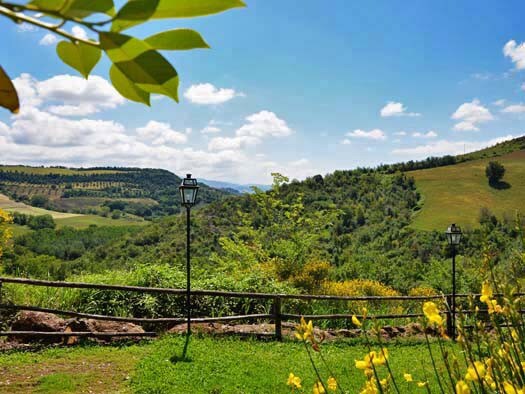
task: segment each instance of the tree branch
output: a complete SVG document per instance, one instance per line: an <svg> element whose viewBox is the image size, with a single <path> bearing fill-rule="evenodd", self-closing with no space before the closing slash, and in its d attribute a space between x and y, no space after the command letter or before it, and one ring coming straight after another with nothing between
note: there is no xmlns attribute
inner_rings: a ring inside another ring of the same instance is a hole
<svg viewBox="0 0 525 394"><path fill-rule="evenodd" d="M23 22L31 24L42 28L50 31L54 33L70 40L74 42L80 42L92 46L99 48L99 42L80 38L77 37L60 28L63 24L62 22L57 25L55 25L41 21L35 18L26 15L22 13L15 12L10 9L0 5L0 14L4 15L9 18L17 22Z"/></svg>

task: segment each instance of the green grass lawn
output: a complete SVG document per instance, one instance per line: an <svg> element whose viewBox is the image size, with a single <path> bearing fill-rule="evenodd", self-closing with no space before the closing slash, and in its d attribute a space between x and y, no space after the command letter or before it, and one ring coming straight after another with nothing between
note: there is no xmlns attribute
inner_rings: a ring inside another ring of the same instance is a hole
<svg viewBox="0 0 525 394"><path fill-rule="evenodd" d="M315 380L305 349L300 343L287 341L282 343L233 338L192 337L188 351L189 360L178 361L183 349L185 337L174 336L143 344L118 347L81 346L46 350L34 353L17 352L0 355L0 393L74 393L78 392L166 394L175 393L237 394L241 393L274 394L291 392L285 384L290 371L303 379L304 392L309 393ZM421 392L415 385L404 382L402 376L404 372L411 372L415 379L430 379L432 388L437 388L432 379L432 372L427 350L423 342L388 343L391 364L402 393ZM354 367L354 360L362 358L367 351L363 343L354 341L323 344L323 353L330 367L344 389L351 393L358 392L364 380L363 373ZM329 372L315 353L322 375L328 378ZM387 371L381 366L380 375L385 376ZM433 350L437 352L437 346L433 345Z"/></svg>
<svg viewBox="0 0 525 394"><path fill-rule="evenodd" d="M423 230L445 230L450 223L456 223L465 228L478 226L480 208L487 207L500 218L506 215L512 218L517 210L525 213L525 151L518 151L499 157L467 162L455 165L410 172L406 173L415 178L417 187L423 198L423 208L415 215L412 225L415 228ZM496 189L490 186L485 175L485 167L490 160L496 160L502 163L506 169L504 180L510 187L506 189Z"/></svg>

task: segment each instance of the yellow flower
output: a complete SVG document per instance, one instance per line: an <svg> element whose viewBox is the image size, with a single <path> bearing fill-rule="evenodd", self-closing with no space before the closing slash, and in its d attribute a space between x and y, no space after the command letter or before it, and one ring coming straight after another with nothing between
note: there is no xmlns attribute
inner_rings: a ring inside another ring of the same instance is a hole
<svg viewBox="0 0 525 394"><path fill-rule="evenodd" d="M301 379L297 376L290 372L287 382L288 387L289 386L293 386L291 387L296 388L300 389L302 387L301 384Z"/></svg>
<svg viewBox="0 0 525 394"><path fill-rule="evenodd" d="M461 380L457 382L455 388L455 393L458 394L470 394L470 389L468 385L465 381Z"/></svg>
<svg viewBox="0 0 525 394"><path fill-rule="evenodd" d="M467 369L467 374L465 375L465 379L471 381L476 381L484 377L486 373L486 371L485 367L483 363L479 361L475 361L473 365L469 366Z"/></svg>
<svg viewBox="0 0 525 394"><path fill-rule="evenodd" d="M386 364L388 357L388 352L387 348L383 348L382 351L376 352L377 351L372 351L364 356L363 360L355 360L355 367L358 369L365 370L372 369L372 365L377 366Z"/></svg>
<svg viewBox="0 0 525 394"><path fill-rule="evenodd" d="M417 383L418 387L424 387L428 385L428 382L426 381L424 382L419 382Z"/></svg>
<svg viewBox="0 0 525 394"><path fill-rule="evenodd" d="M388 352L387 348L383 348L382 351L381 351L377 353L374 351L371 352L370 355L372 359L373 364L376 365L385 365L388 358Z"/></svg>
<svg viewBox="0 0 525 394"><path fill-rule="evenodd" d="M498 304L496 300L489 300L487 303L488 308L488 312L489 314L496 313L501 313L503 312L503 308Z"/></svg>
<svg viewBox="0 0 525 394"><path fill-rule="evenodd" d="M353 315L352 318L352 323L356 326L361 327L362 325L362 324L356 316L357 315Z"/></svg>
<svg viewBox="0 0 525 394"><path fill-rule="evenodd" d="M379 392L374 380L368 380L363 388L360 392L360 394L378 394Z"/></svg>
<svg viewBox="0 0 525 394"><path fill-rule="evenodd" d="M525 390L524 388L520 389L516 389L510 382L506 381L503 384L503 386L505 394L525 394Z"/></svg>
<svg viewBox="0 0 525 394"><path fill-rule="evenodd" d="M0 224L7 223L12 223L13 219L12 215L9 213L5 211L0 209Z"/></svg>
<svg viewBox="0 0 525 394"><path fill-rule="evenodd" d="M492 298L493 294L492 288L491 287L488 281L485 281L482 285L482 289L480 299L481 302L486 303Z"/></svg>
<svg viewBox="0 0 525 394"><path fill-rule="evenodd" d="M327 386L328 390L335 391L337 390L337 382L335 378L331 377L330 376L327 382Z"/></svg>
<svg viewBox="0 0 525 394"><path fill-rule="evenodd" d="M407 373L403 373L405 374L403 375L406 382L413 382L413 378L411 374Z"/></svg>
<svg viewBox="0 0 525 394"><path fill-rule="evenodd" d="M369 355L366 355L363 360L355 360L355 367L358 369L364 370L371 369L372 367L371 361Z"/></svg>
<svg viewBox="0 0 525 394"><path fill-rule="evenodd" d="M311 320L307 323L305 322L304 317L301 317L301 319L300 324L296 326L296 330L295 335L297 339L306 341L307 340L313 341L313 324Z"/></svg>
<svg viewBox="0 0 525 394"><path fill-rule="evenodd" d="M423 311L426 317L429 321L430 324L434 323L438 325L438 326L442 326L443 324L443 318L440 316L439 311L435 303L431 302L425 302L423 306Z"/></svg>
<svg viewBox="0 0 525 394"><path fill-rule="evenodd" d="M319 381L315 383L313 387L313 394L324 394L325 392L325 390L321 382Z"/></svg>

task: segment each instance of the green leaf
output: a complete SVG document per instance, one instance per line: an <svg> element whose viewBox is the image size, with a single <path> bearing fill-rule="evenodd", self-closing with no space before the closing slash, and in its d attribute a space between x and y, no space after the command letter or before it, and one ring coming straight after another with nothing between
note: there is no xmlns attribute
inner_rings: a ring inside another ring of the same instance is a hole
<svg viewBox="0 0 525 394"><path fill-rule="evenodd" d="M65 63L78 71L87 79L91 71L101 58L101 50L98 48L81 42L73 43L66 41L62 41L58 43L56 50L58 55L64 63Z"/></svg>
<svg viewBox="0 0 525 394"><path fill-rule="evenodd" d="M178 102L178 90L179 80L177 72L173 66L157 51L142 40L129 36L117 33L101 32L99 35L101 46L115 66L133 83L141 89L147 92L165 95L173 99Z"/></svg>
<svg viewBox="0 0 525 394"><path fill-rule="evenodd" d="M28 7L35 10L39 10L46 11L44 10L54 11L58 11L64 7L69 0L33 0L27 4Z"/></svg>
<svg viewBox="0 0 525 394"><path fill-rule="evenodd" d="M150 19L155 13L160 0L130 0L119 10L111 27L111 31L118 32L130 27L144 22Z"/></svg>
<svg viewBox="0 0 525 394"><path fill-rule="evenodd" d="M0 106L5 108L9 110L13 113L18 113L19 109L19 101L17 93L15 88L10 78L5 72L0 65Z"/></svg>
<svg viewBox="0 0 525 394"><path fill-rule="evenodd" d="M71 17L80 18L84 18L92 14L97 13L107 14L108 15L113 16L115 13L114 3L113 0L70 0L68 5L61 10L61 14Z"/></svg>
<svg viewBox="0 0 525 394"><path fill-rule="evenodd" d="M150 19L177 18L187 18L201 16L218 13L234 8L247 6L242 0L130 0L126 4L118 13L112 27L112 31L120 31L144 22Z"/></svg>
<svg viewBox="0 0 525 394"><path fill-rule="evenodd" d="M131 81L113 64L110 69L110 78L113 85L118 92L124 97L130 100L143 103L149 106L150 104L150 94L138 87Z"/></svg>
<svg viewBox="0 0 525 394"><path fill-rule="evenodd" d="M155 49L162 50L188 50L198 48L209 48L209 46L198 32L190 29L175 29L156 34L145 39L145 42Z"/></svg>
<svg viewBox="0 0 525 394"><path fill-rule="evenodd" d="M188 18L213 14L222 12L233 8L244 7L247 5L241 0L160 0L159 5L153 18Z"/></svg>

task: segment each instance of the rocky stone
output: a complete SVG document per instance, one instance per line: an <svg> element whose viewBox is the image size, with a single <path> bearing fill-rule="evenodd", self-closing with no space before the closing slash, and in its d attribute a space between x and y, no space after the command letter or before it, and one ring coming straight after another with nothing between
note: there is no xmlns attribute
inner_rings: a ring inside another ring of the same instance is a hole
<svg viewBox="0 0 525 394"><path fill-rule="evenodd" d="M31 331L54 332L62 332L66 326L66 321L56 315L48 313L29 311L21 311L16 317L11 326L11 331ZM14 337L12 338L19 342L32 342L36 341L40 342L53 343L62 342L62 338L58 336L54 337L24 336Z"/></svg>

